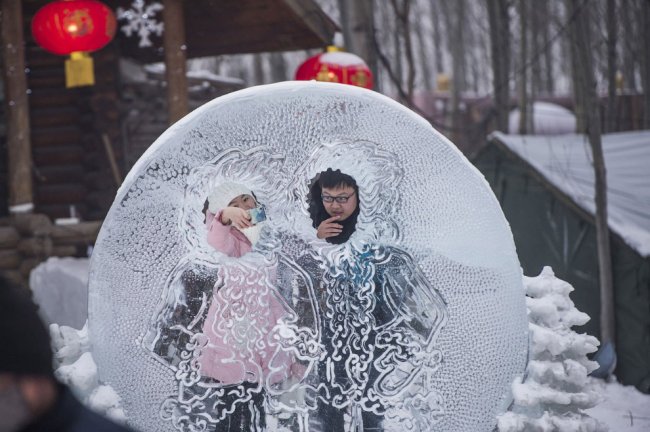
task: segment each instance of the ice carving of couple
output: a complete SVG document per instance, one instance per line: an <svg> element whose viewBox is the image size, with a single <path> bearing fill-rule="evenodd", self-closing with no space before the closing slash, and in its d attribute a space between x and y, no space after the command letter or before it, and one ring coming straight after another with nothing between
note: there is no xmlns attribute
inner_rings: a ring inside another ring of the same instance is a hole
<svg viewBox="0 0 650 432"><path fill-rule="evenodd" d="M371 143L363 142L347 146L323 145L301 171L311 172L311 186L286 200L289 207L296 196L309 197L300 203L310 216L318 240L305 241L305 235L282 235L282 242L266 238L257 249L267 265L252 264L250 260L216 272L194 258L193 269L184 275L201 294L172 300L182 305L180 314L193 310L181 323L167 322L172 330L181 328L176 337L167 337L167 342L177 342L174 350L162 349L165 330L158 327L157 354L170 359L185 395L163 408L177 426L185 423L208 430L266 430L265 406L291 415L281 416L282 427L289 430L382 430L382 419L391 404L417 393L412 384L435 370L441 357L432 346L446 319L446 308L440 295L431 287L408 254L392 245L400 234L389 213L397 198L396 188L400 175L391 157ZM258 204L251 190L233 181L224 181L213 187L206 216L207 243L229 257L245 259L259 238L264 222L251 227L249 211ZM354 177L327 167L338 166L344 151L349 156L356 152L377 169L361 178L367 187L361 192ZM348 241L356 229L357 241ZM250 152L246 159L256 159L256 153Z"/></svg>

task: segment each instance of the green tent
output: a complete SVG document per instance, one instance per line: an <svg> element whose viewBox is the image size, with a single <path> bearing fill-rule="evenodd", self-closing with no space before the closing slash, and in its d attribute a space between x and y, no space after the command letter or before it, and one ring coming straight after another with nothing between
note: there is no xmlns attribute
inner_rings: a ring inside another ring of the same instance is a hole
<svg viewBox="0 0 650 432"><path fill-rule="evenodd" d="M534 136L507 135L496 132L488 138L488 144L472 159L493 189L511 226L524 275L538 275L544 265L551 266L558 277L571 283L575 289L571 296L578 309L590 315L592 320L579 330L600 338L600 309L596 233L594 222L594 176L589 145L584 135ZM603 143L608 183L608 219L610 231L615 296L617 369L615 373L622 383L634 386L650 394L650 130L603 135Z"/></svg>

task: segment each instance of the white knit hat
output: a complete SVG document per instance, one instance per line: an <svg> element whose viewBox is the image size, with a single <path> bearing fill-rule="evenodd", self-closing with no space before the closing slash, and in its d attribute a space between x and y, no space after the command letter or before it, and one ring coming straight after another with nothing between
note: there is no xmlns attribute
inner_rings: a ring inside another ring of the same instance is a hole
<svg viewBox="0 0 650 432"><path fill-rule="evenodd" d="M227 181L215 187L209 195L208 200L209 205L208 208L210 212L215 214L219 211L227 207L232 200L241 195L247 194L252 196L252 191L243 185L236 183Z"/></svg>

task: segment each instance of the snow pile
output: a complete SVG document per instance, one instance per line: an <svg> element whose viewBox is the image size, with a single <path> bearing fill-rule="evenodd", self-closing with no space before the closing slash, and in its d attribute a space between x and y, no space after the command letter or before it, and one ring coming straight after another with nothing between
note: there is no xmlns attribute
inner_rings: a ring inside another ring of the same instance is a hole
<svg viewBox="0 0 650 432"><path fill-rule="evenodd" d="M52 257L40 264L31 272L29 282L35 302L39 305L39 311L44 321L49 324L54 323L75 328L81 328L87 320L88 284L89 258L64 258Z"/></svg>
<svg viewBox="0 0 650 432"><path fill-rule="evenodd" d="M532 107L533 129L532 133L536 135L557 135L571 133L575 133L576 129L576 117L573 112L562 106L552 103L538 101L540 102L534 102ZM508 132L511 134L519 134L520 111L518 107L509 113Z"/></svg>
<svg viewBox="0 0 650 432"><path fill-rule="evenodd" d="M525 378L515 380L512 387L514 400L511 410L498 418L499 432L513 432L532 431L539 432L574 431L592 432L608 430L603 424L587 415L583 410L593 407L601 401L599 389L587 375L598 367L598 363L588 360L586 355L596 351L599 343L595 337L574 332L571 327L585 324L589 319L588 315L577 310L568 295L573 289L570 284L555 277L551 267L545 267L539 276L534 278L524 277L529 315L529 326L531 342L530 355Z"/></svg>
<svg viewBox="0 0 650 432"><path fill-rule="evenodd" d="M54 354L55 368L55 375L59 381L69 386L82 401L93 410L114 420L122 423L126 422L126 414L120 405L121 399L112 387L99 384L97 366L89 350L90 346L87 323L80 331L70 327L53 324L49 326Z"/></svg>
<svg viewBox="0 0 650 432"><path fill-rule="evenodd" d="M632 386L625 386L617 382L613 377L609 382L605 383L603 381L594 379L594 381L602 385L605 398L603 402L596 407L585 411L591 416L607 424L612 431L621 432L645 432L650 431L650 395L643 394L639 390Z"/></svg>

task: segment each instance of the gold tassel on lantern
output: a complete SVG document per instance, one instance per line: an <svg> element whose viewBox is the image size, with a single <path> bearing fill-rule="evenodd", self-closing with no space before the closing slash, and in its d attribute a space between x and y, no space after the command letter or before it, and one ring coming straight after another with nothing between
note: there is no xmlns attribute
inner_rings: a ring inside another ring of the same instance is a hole
<svg viewBox="0 0 650 432"><path fill-rule="evenodd" d="M66 88L95 85L93 60L87 52L71 52L69 60L68 58L65 62Z"/></svg>

